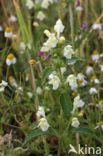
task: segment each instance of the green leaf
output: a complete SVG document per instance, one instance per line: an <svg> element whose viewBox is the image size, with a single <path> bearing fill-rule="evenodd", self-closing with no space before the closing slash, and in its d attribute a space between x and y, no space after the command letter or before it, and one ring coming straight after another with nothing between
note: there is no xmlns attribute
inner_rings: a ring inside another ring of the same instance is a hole
<svg viewBox="0 0 103 156"><path fill-rule="evenodd" d="M72 57L71 59L67 59L66 62L66 63L70 64L68 63L77 63L75 62L83 60L77 57Z"/></svg>
<svg viewBox="0 0 103 156"><path fill-rule="evenodd" d="M12 1L14 2L14 5L16 10L18 21L20 26L21 34L22 32L23 41L26 43L28 43L30 39L30 34L28 32L27 26L22 15L19 5L16 1Z"/></svg>
<svg viewBox="0 0 103 156"><path fill-rule="evenodd" d="M99 138L96 134L89 129L85 127L74 128L70 127L68 131L68 134L70 137L71 133L77 133L89 135L92 137L93 137L101 143L102 143L102 140L100 139Z"/></svg>
<svg viewBox="0 0 103 156"><path fill-rule="evenodd" d="M72 103L70 95L67 93L65 93L61 95L60 98L60 103L62 107L62 109L66 118L68 119L71 115L72 107Z"/></svg>
<svg viewBox="0 0 103 156"><path fill-rule="evenodd" d="M32 131L26 138L24 142L24 146L30 142L32 140L39 136L45 135L49 134L48 135L56 136L56 135L55 131L51 128L49 128L48 131L42 131L39 129Z"/></svg>
<svg viewBox="0 0 103 156"><path fill-rule="evenodd" d="M42 81L41 79L42 85L43 85L45 81L50 74L53 70L51 67L48 67L44 69L42 76Z"/></svg>

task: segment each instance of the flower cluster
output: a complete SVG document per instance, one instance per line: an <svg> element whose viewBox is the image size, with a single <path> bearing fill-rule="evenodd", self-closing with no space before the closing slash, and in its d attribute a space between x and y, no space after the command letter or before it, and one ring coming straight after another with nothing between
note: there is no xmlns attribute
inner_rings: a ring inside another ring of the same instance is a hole
<svg viewBox="0 0 103 156"><path fill-rule="evenodd" d="M47 131L50 126L47 121L46 118L44 108L43 106L39 106L38 108L37 115L36 113L37 117L41 118L39 119L39 123L38 128L39 126L42 131Z"/></svg>

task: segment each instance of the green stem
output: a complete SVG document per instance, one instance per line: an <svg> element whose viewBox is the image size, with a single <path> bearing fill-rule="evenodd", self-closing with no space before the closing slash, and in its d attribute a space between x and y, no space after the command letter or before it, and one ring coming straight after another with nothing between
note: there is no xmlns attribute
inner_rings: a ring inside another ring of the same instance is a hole
<svg viewBox="0 0 103 156"><path fill-rule="evenodd" d="M13 65L14 73L17 80L18 78L16 70L15 65Z"/></svg>
<svg viewBox="0 0 103 156"><path fill-rule="evenodd" d="M85 16L87 22L88 20L88 0L85 0Z"/></svg>
<svg viewBox="0 0 103 156"><path fill-rule="evenodd" d="M6 82L8 78L9 69L9 66L7 66L6 78Z"/></svg>
<svg viewBox="0 0 103 156"><path fill-rule="evenodd" d="M72 7L70 3L69 8L70 20L71 31L72 39L72 44L74 50L75 48L74 35L74 27L73 14Z"/></svg>
<svg viewBox="0 0 103 156"><path fill-rule="evenodd" d="M46 140L44 136L43 139L43 140L45 152L45 156L49 156L49 148Z"/></svg>
<svg viewBox="0 0 103 156"><path fill-rule="evenodd" d="M36 82L34 73L33 68L32 64L31 66L30 64L31 73L33 81L33 89L35 96L35 98L36 110L39 105L39 101L38 96L36 90L37 86L36 88Z"/></svg>
<svg viewBox="0 0 103 156"><path fill-rule="evenodd" d="M60 156L61 155L62 145L62 118L63 120L62 115L62 110L61 108L60 114L59 127L59 134L58 147L58 151L57 156Z"/></svg>

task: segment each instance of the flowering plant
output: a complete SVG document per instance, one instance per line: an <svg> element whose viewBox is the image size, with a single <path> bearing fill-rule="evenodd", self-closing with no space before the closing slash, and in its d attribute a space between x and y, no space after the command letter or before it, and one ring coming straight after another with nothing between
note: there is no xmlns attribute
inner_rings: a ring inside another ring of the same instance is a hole
<svg viewBox="0 0 103 156"><path fill-rule="evenodd" d="M103 90L103 83L102 79L103 73L103 59L102 36L103 32L102 27L102 23L103 13L100 14L95 12L96 5L98 2L95 0L96 4L93 4L92 0L89 3L88 0L78 0L74 1L68 0L23 0L20 2L13 0L12 6L15 10L15 15L10 14L10 17L6 14L8 25L7 27L0 26L0 32L6 42L1 46L0 61L0 77L1 81L0 84L0 99L1 109L0 114L1 118L0 139L0 145L2 148L0 151L2 155L18 155L25 154L28 156L31 154L41 156L60 156L62 155L67 156L72 155L70 148L72 143L76 147L78 144L96 146L98 145L102 147L102 143L103 135L102 136L103 124L102 114L103 108L103 98L102 94ZM91 17L95 13L95 18ZM3 1L2 4L5 12ZM90 4L90 8L88 7L88 3ZM90 9L92 15L88 11ZM3 147L5 147L5 151L3 151ZM88 19L90 15L91 20Z"/></svg>

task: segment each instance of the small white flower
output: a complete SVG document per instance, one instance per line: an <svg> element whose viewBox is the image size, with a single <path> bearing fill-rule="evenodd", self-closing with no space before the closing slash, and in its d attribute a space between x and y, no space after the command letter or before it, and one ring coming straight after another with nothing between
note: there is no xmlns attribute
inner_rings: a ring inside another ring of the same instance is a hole
<svg viewBox="0 0 103 156"><path fill-rule="evenodd" d="M93 30L100 29L101 31L102 27L101 24L93 24L92 28L95 29Z"/></svg>
<svg viewBox="0 0 103 156"><path fill-rule="evenodd" d="M75 41L77 41L81 39L82 37L82 35L78 35L80 36L75 36Z"/></svg>
<svg viewBox="0 0 103 156"><path fill-rule="evenodd" d="M33 93L31 92L27 92L28 97L31 98L33 97Z"/></svg>
<svg viewBox="0 0 103 156"><path fill-rule="evenodd" d="M34 21L33 24L33 26L38 27L40 25L38 23Z"/></svg>
<svg viewBox="0 0 103 156"><path fill-rule="evenodd" d="M11 16L9 19L9 21L14 22L18 21L16 20L18 19L14 16Z"/></svg>
<svg viewBox="0 0 103 156"><path fill-rule="evenodd" d="M78 128L80 124L79 120L77 119L79 118L74 117L72 120L72 126L76 128Z"/></svg>
<svg viewBox="0 0 103 156"><path fill-rule="evenodd" d="M103 64L98 66L100 66L101 73L102 71L103 73Z"/></svg>
<svg viewBox="0 0 103 156"><path fill-rule="evenodd" d="M14 77L13 76L9 76L9 82L11 86L15 87L19 86L18 85Z"/></svg>
<svg viewBox="0 0 103 156"><path fill-rule="evenodd" d="M3 31L3 27L1 25L0 27L0 31Z"/></svg>
<svg viewBox="0 0 103 156"><path fill-rule="evenodd" d="M45 113L44 108L43 106L39 106L38 109L37 114L36 112L37 117L41 118L39 117L45 117Z"/></svg>
<svg viewBox="0 0 103 156"><path fill-rule="evenodd" d="M38 20L42 21L46 18L45 14L41 11L39 11L37 15L37 19L40 19Z"/></svg>
<svg viewBox="0 0 103 156"><path fill-rule="evenodd" d="M15 91L18 95L18 92L20 96L21 95L23 94L23 88L21 86L17 86L16 90Z"/></svg>
<svg viewBox="0 0 103 156"><path fill-rule="evenodd" d="M59 39L60 44L61 43L65 41L65 37L63 36L62 35Z"/></svg>
<svg viewBox="0 0 103 156"><path fill-rule="evenodd" d="M27 73L25 79L25 81L29 81L30 77L30 75L31 74Z"/></svg>
<svg viewBox="0 0 103 156"><path fill-rule="evenodd" d="M50 31L48 30L44 30L44 34L49 38L51 35Z"/></svg>
<svg viewBox="0 0 103 156"><path fill-rule="evenodd" d="M80 95L79 95L75 97L74 100L73 105L73 109L72 113L74 113L77 108L82 108L84 105L85 104L83 100L80 99Z"/></svg>
<svg viewBox="0 0 103 156"><path fill-rule="evenodd" d="M12 38L16 38L18 36L14 33L13 32Z"/></svg>
<svg viewBox="0 0 103 156"><path fill-rule="evenodd" d="M41 7L45 9L47 9L49 6L49 0L43 0L41 4Z"/></svg>
<svg viewBox="0 0 103 156"><path fill-rule="evenodd" d="M92 76L91 81L92 82L96 83L94 84L99 84L99 80L95 77L97 76Z"/></svg>
<svg viewBox="0 0 103 156"><path fill-rule="evenodd" d="M40 121L39 126L42 131L47 131L50 126L45 118L41 118Z"/></svg>
<svg viewBox="0 0 103 156"><path fill-rule="evenodd" d="M92 27L95 31L97 29L101 30L102 29L102 25L101 25L100 21L96 21L92 26Z"/></svg>
<svg viewBox="0 0 103 156"><path fill-rule="evenodd" d="M51 33L48 39L43 45L49 47L51 50L51 48L55 48L58 42L57 38L56 38L54 33Z"/></svg>
<svg viewBox="0 0 103 156"><path fill-rule="evenodd" d="M61 71L62 76L66 71L66 67L61 67L60 69Z"/></svg>
<svg viewBox="0 0 103 156"><path fill-rule="evenodd" d="M35 4L37 4L41 2L43 0L35 0Z"/></svg>
<svg viewBox="0 0 103 156"><path fill-rule="evenodd" d="M66 82L67 83L68 82L72 90L76 90L78 86L77 83L77 81L76 77L72 74L68 76Z"/></svg>
<svg viewBox="0 0 103 156"><path fill-rule="evenodd" d="M57 38L61 37L60 36L60 32L61 34L63 32L65 27L64 26L62 23L61 19L58 19L54 27L55 32L57 32Z"/></svg>
<svg viewBox="0 0 103 156"><path fill-rule="evenodd" d="M80 95L76 96L74 99L74 104L73 102L74 107L82 108L84 105L85 104L83 100L80 99Z"/></svg>
<svg viewBox="0 0 103 156"><path fill-rule="evenodd" d="M64 54L63 54L67 59L71 59L73 54L75 53L73 50L71 45L67 45L64 49Z"/></svg>
<svg viewBox="0 0 103 156"><path fill-rule="evenodd" d="M102 131L103 129L103 121L99 121L101 122L98 122L96 127L93 129L96 129L100 127L101 127Z"/></svg>
<svg viewBox="0 0 103 156"><path fill-rule="evenodd" d="M48 91L50 90L50 89L47 85L44 89Z"/></svg>
<svg viewBox="0 0 103 156"><path fill-rule="evenodd" d="M101 53L100 55L101 59L103 57L103 53Z"/></svg>
<svg viewBox="0 0 103 156"><path fill-rule="evenodd" d="M58 77L56 76L54 76L53 79L50 80L49 83L50 84L54 85L53 86L53 90L57 90L59 86L60 81Z"/></svg>
<svg viewBox="0 0 103 156"><path fill-rule="evenodd" d="M46 52L47 51L48 52L51 48L55 48L58 42L57 38L56 38L54 33L50 33L50 35L47 41L44 43L42 48L41 49L41 50Z"/></svg>
<svg viewBox="0 0 103 156"><path fill-rule="evenodd" d="M83 73L78 73L77 78L79 80L84 80L85 76Z"/></svg>
<svg viewBox="0 0 103 156"><path fill-rule="evenodd" d="M93 61L97 62L99 60L100 56L98 52L98 51L95 50L93 53L92 58Z"/></svg>
<svg viewBox="0 0 103 156"><path fill-rule="evenodd" d="M49 82L47 82L53 86L53 90L57 90L59 86L60 82L60 80L58 76L57 76L53 73L54 74L50 74L48 78L49 78Z"/></svg>
<svg viewBox="0 0 103 156"><path fill-rule="evenodd" d="M89 66L87 66L86 69L86 74L89 75L93 73L93 67Z"/></svg>
<svg viewBox="0 0 103 156"><path fill-rule="evenodd" d="M103 100L100 100L99 103L100 108L102 109L103 107Z"/></svg>
<svg viewBox="0 0 103 156"><path fill-rule="evenodd" d="M93 88L90 88L89 92L92 96L92 94L97 94L98 93L96 89L97 88L92 87Z"/></svg>
<svg viewBox="0 0 103 156"><path fill-rule="evenodd" d="M2 82L0 84L0 92L2 92L6 89L5 88L8 84L6 81L2 80Z"/></svg>
<svg viewBox="0 0 103 156"><path fill-rule="evenodd" d="M15 64L16 62L16 56L15 58L14 54L10 53L7 57L6 59L6 63L9 67L11 64Z"/></svg>
<svg viewBox="0 0 103 156"><path fill-rule="evenodd" d="M23 52L26 48L26 46L24 42L21 42L20 44L20 48L19 46L20 50L23 50Z"/></svg>
<svg viewBox="0 0 103 156"><path fill-rule="evenodd" d="M4 33L4 35L6 38L10 38L14 35L13 34L11 30L11 28L7 27Z"/></svg>
<svg viewBox="0 0 103 156"><path fill-rule="evenodd" d="M77 8L76 6L76 11L83 11L83 7L79 6Z"/></svg>
<svg viewBox="0 0 103 156"><path fill-rule="evenodd" d="M32 44L28 43L26 45L29 50L31 49L31 45Z"/></svg>
<svg viewBox="0 0 103 156"><path fill-rule="evenodd" d="M41 51L48 52L50 49L51 48L46 45L44 46L43 44L43 47L39 50Z"/></svg>
<svg viewBox="0 0 103 156"><path fill-rule="evenodd" d="M42 94L42 90L41 87L37 87L37 91L36 89L37 94L41 95Z"/></svg>
<svg viewBox="0 0 103 156"><path fill-rule="evenodd" d="M78 82L80 86L85 86L87 83L86 79L85 81L86 76L82 73L78 73L77 78Z"/></svg>
<svg viewBox="0 0 103 156"><path fill-rule="evenodd" d="M26 6L28 9L32 9L34 6L34 4L32 0L26 0Z"/></svg>

